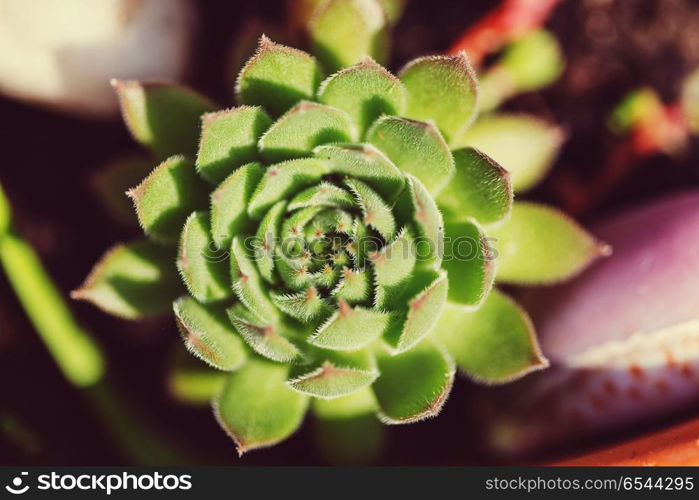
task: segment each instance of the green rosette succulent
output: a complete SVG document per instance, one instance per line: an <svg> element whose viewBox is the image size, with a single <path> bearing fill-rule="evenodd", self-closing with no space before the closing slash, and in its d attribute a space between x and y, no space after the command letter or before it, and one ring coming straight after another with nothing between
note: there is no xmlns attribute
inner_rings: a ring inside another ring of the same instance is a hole
<svg viewBox="0 0 699 500"><path fill-rule="evenodd" d="M600 244L557 210L531 203L513 202L513 186L508 171L480 150L460 146L477 113L478 85L466 55L423 57L408 63L396 77L369 56L385 57L386 23L378 1L324 1L310 22L313 45L318 58L262 37L257 51L238 75L235 91L239 106L221 110L208 99L188 89L166 83L113 82L131 135L163 161L128 194L147 238L114 247L100 261L74 295L120 317L136 319L172 310L187 349L226 376L213 401L216 417L241 452L275 444L295 432L310 407L329 434L340 440L342 422L367 435L374 432L368 421L402 425L438 415L450 392L457 367L472 378L488 383L502 383L546 366L528 316L514 301L492 287L494 282L521 284L559 281L576 273L600 253Z"/></svg>

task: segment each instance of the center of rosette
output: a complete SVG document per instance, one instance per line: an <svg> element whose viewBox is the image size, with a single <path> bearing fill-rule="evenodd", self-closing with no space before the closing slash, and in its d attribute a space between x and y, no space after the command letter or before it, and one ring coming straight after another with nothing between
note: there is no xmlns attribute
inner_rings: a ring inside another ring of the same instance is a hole
<svg viewBox="0 0 699 500"><path fill-rule="evenodd" d="M372 298L369 258L381 251L396 232L396 221L388 204L368 185L358 180L333 174L323 176L317 184L301 189L287 201L277 202L263 218L258 236L256 258L260 272L264 275L266 270L274 265L281 280L279 288L284 292L306 292L330 299L344 299L356 303L371 303Z"/></svg>

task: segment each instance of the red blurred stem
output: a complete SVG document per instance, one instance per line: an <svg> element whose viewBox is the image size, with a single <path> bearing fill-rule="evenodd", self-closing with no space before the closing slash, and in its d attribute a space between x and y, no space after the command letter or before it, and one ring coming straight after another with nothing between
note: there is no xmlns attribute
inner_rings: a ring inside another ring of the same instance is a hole
<svg viewBox="0 0 699 500"><path fill-rule="evenodd" d="M587 182L574 178L569 174L561 174L556 181L556 187L568 211L576 216L594 207L599 203L630 174L641 159L663 152L672 154L678 152L685 146L689 133L686 119L677 103L659 108L657 113L635 123L628 137L614 147L601 170Z"/></svg>
<svg viewBox="0 0 699 500"><path fill-rule="evenodd" d="M501 47L526 33L543 25L550 16L554 8L561 0L503 0L501 4L465 32L448 51L449 54L455 54L462 50L466 51L472 64L478 66L485 56L500 49Z"/></svg>
<svg viewBox="0 0 699 500"><path fill-rule="evenodd" d="M607 448L578 458L555 464L562 466L650 466L654 465L675 466L699 465L699 420L695 420L648 435L621 445Z"/></svg>

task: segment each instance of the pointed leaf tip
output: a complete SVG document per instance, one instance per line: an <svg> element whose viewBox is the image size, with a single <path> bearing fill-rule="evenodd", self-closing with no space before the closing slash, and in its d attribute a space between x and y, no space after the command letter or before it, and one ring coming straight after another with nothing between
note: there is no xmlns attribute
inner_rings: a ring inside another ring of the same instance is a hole
<svg viewBox="0 0 699 500"><path fill-rule="evenodd" d="M468 375L478 381L493 384L500 384L514 380L534 371L548 367L548 361L541 353L532 322L526 312L511 299L494 288L481 307L474 311L472 307L451 303L446 305L434 330L434 338L441 341L455 359L460 369Z"/></svg>
<svg viewBox="0 0 699 500"><path fill-rule="evenodd" d="M133 201L139 223L147 235L164 242L170 243L178 241L183 224L192 211L207 207L207 187L196 174L193 163L180 154L169 158L160 164L137 186L131 189L126 193Z"/></svg>
<svg viewBox="0 0 699 500"><path fill-rule="evenodd" d="M297 346L286 337L287 333L282 323L263 319L247 309L241 304L237 304L226 310L230 320L246 342L256 353L270 360L282 363L288 363L298 359L302 353Z"/></svg>
<svg viewBox="0 0 699 500"><path fill-rule="evenodd" d="M295 432L302 423L309 401L309 397L291 389L286 384L289 366L255 358L250 360L239 370L231 374L225 382L222 391L214 403L214 413L220 425L235 442L240 455L251 450L271 446L285 439Z"/></svg>
<svg viewBox="0 0 699 500"><path fill-rule="evenodd" d="M554 208L529 202L516 202L513 206L511 218L503 223L487 228L495 251L497 264L496 281L515 284L554 283L568 279L581 272L596 259L611 255L612 250L610 246L598 240L564 213Z"/></svg>
<svg viewBox="0 0 699 500"><path fill-rule="evenodd" d="M104 254L92 270L81 287L71 293L72 299L89 301L101 309L116 316L128 319L135 319L160 314L169 310L173 301L183 290L174 264L175 256L173 250L144 239L116 246Z"/></svg>
<svg viewBox="0 0 699 500"><path fill-rule="evenodd" d="M391 314L370 309L366 309L358 306L354 308L340 298L338 309L327 321L320 326L309 340L312 345L326 349L351 351L362 348L381 336L388 328L392 319Z"/></svg>
<svg viewBox="0 0 699 500"><path fill-rule="evenodd" d="M292 294L283 294L271 292L271 298L273 303L284 313L304 323L308 323L324 315L330 311L330 307L314 286L310 286L306 290Z"/></svg>
<svg viewBox="0 0 699 500"><path fill-rule="evenodd" d="M373 356L366 351L346 352L333 352L323 351L320 355L321 362L315 367L299 367L298 374L287 382L290 387L299 392L321 399L334 399L349 395L370 385L378 376Z"/></svg>
<svg viewBox="0 0 699 500"><path fill-rule="evenodd" d="M260 105L270 112L278 116L285 112L299 101L313 99L317 88L322 78L322 73L315 59L305 52L273 42L263 34L260 40L257 52L247 63L238 76L235 89L237 98L241 104Z"/></svg>

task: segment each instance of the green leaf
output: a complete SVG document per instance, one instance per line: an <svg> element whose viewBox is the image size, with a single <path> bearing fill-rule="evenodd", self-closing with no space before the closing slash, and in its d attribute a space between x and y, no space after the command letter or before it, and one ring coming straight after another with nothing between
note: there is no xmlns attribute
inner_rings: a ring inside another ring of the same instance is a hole
<svg viewBox="0 0 699 500"><path fill-rule="evenodd" d="M375 303L376 307L383 309L391 309L398 306L402 291L412 275L416 262L416 251L412 234L405 229L400 231L393 241L380 250L369 255L374 270L376 290Z"/></svg>
<svg viewBox="0 0 699 500"><path fill-rule="evenodd" d="M368 233L366 226L358 219L354 219L351 230L351 242L346 247L351 256L356 268L363 268L364 266L369 252L373 250L372 245L376 242L367 237Z"/></svg>
<svg viewBox="0 0 699 500"><path fill-rule="evenodd" d="M264 168L258 163L250 163L242 166L226 178L211 195L211 229L213 241L219 249L228 248L233 237L246 235L253 227L247 213L247 205L264 172Z"/></svg>
<svg viewBox="0 0 699 500"><path fill-rule="evenodd" d="M394 201L402 190L405 184L404 175L386 156L370 144L344 145L333 144L316 147L314 153L316 157L328 161L329 167L329 172L361 180L370 186L388 202Z"/></svg>
<svg viewBox="0 0 699 500"><path fill-rule="evenodd" d="M263 157L269 162L278 162L289 159L309 156L315 147L326 143L351 141L356 139L358 134L356 128L348 114L340 110L312 102L306 101L301 101L275 122L264 134L259 140L258 147Z"/></svg>
<svg viewBox="0 0 699 500"><path fill-rule="evenodd" d="M338 300L338 309L329 319L318 328L308 341L313 345L326 349L350 351L362 348L381 336L388 328L391 322L391 314L359 307L353 307L343 300Z"/></svg>
<svg viewBox="0 0 699 500"><path fill-rule="evenodd" d="M441 270L431 283L417 294L408 300L408 309L405 319L399 330L394 330L399 333L393 338L386 338L394 353L399 353L407 351L417 344L431 332L438 319L443 307L446 302L449 286L446 273Z"/></svg>
<svg viewBox="0 0 699 500"><path fill-rule="evenodd" d="M166 242L177 242L183 225L190 212L207 206L207 187L196 174L193 163L181 155L171 157L164 161L157 167L137 186L126 193L133 201L139 222L146 234L156 239Z"/></svg>
<svg viewBox="0 0 699 500"><path fill-rule="evenodd" d="M422 121L434 121L448 142L468 127L476 116L478 87L475 73L463 51L454 56L429 56L416 59L408 63L398 75L408 91L408 99L406 117Z"/></svg>
<svg viewBox="0 0 699 500"><path fill-rule="evenodd" d="M404 191L403 198L398 202L397 209L405 220L413 223L417 230L415 245L417 258L420 264L426 267L439 268L441 264L444 247L444 221L435 201L421 181L412 175L407 174L408 184L408 189Z"/></svg>
<svg viewBox="0 0 699 500"><path fill-rule="evenodd" d="M289 250L295 250L296 245L300 245L305 244L304 239L305 228L318 214L325 209L321 206L311 206L298 210L286 218L282 226L281 236L283 244L281 247L289 256ZM291 211L287 206L287 212Z"/></svg>
<svg viewBox="0 0 699 500"><path fill-rule="evenodd" d="M502 58L498 61L497 65L506 69L511 76L515 79L517 87L520 92L532 91L546 86L556 80L563 70L564 62L560 47L555 37L544 29L533 31L518 39L507 48Z"/></svg>
<svg viewBox="0 0 699 500"><path fill-rule="evenodd" d="M272 301L280 310L293 318L305 323L307 323L327 314L331 310L326 300L320 294L314 286L310 286L304 291L293 294L284 294L271 291L271 297Z"/></svg>
<svg viewBox="0 0 699 500"><path fill-rule="evenodd" d="M611 249L608 245L601 243L566 215L554 208L527 202L518 202L513 205L512 214L509 220L504 223L487 229L495 249L497 262L496 281L516 284L555 283L569 278L579 273L598 257L611 255Z"/></svg>
<svg viewBox="0 0 699 500"><path fill-rule="evenodd" d="M651 120L656 120L658 116L662 111L664 104L656 91L649 87L643 87L632 91L624 95L620 102L612 109L607 119L607 125L610 131L616 135L623 135L630 134L635 126Z"/></svg>
<svg viewBox="0 0 699 500"><path fill-rule="evenodd" d="M384 153L400 170L411 174L421 180L432 194L439 192L449 181L454 174L454 160L445 141L434 125L427 123L390 116L384 116L376 121L367 132L367 141L371 143Z"/></svg>
<svg viewBox="0 0 699 500"><path fill-rule="evenodd" d="M224 307L215 305L202 305L189 296L183 296L174 302L173 308L178 327L188 351L215 368L226 371L232 371L237 369L247 360L247 351L240 337L226 316Z"/></svg>
<svg viewBox="0 0 699 500"><path fill-rule="evenodd" d="M347 253L343 251L338 251L333 254L332 259L334 267L344 267L350 265L351 259Z"/></svg>
<svg viewBox="0 0 699 500"><path fill-rule="evenodd" d="M512 114L493 114L481 118L465 132L452 140L452 147L459 148L468 146L478 149L492 158L510 173L512 186L515 192L525 191L536 185L548 171L557 155L565 136L560 128L533 116Z"/></svg>
<svg viewBox="0 0 699 500"><path fill-rule="evenodd" d="M352 270L347 267L342 267L342 277L340 281L332 292L332 296L339 300L343 300L349 304L366 303L370 301L372 288L371 276L368 270L362 269L358 269Z"/></svg>
<svg viewBox="0 0 699 500"><path fill-rule="evenodd" d="M137 141L149 148L162 159L180 153L193 156L196 154L200 128L200 117L205 113L217 108L212 101L187 88L171 84L159 83L147 83L136 81L125 81L113 79L111 83L117 94L124 120L130 132Z"/></svg>
<svg viewBox="0 0 699 500"><path fill-rule="evenodd" d="M234 440L239 454L254 449L273 445L290 436L301 424L307 408L309 397L293 390L285 384L289 367L259 359L251 359L243 368L229 376L220 395L214 404L214 412L219 423Z"/></svg>
<svg viewBox="0 0 699 500"><path fill-rule="evenodd" d="M320 69L315 59L305 52L289 47L275 43L263 35L260 40L257 52L247 63L238 76L236 87L236 96L240 103L251 105L260 105L275 115L281 115L299 101L312 99L322 78Z"/></svg>
<svg viewBox="0 0 699 500"><path fill-rule="evenodd" d="M249 204L248 211L251 217L258 219L278 201L288 198L299 191L316 183L328 172L328 161L312 158L304 158L302 159L290 160L272 165L268 167Z"/></svg>
<svg viewBox="0 0 699 500"><path fill-rule="evenodd" d="M359 388L365 387L371 384L378 376L378 371L371 372L351 368L337 367L328 362L322 365L320 368L289 381L289 386L298 392L319 398L330 399L344 396L353 392Z"/></svg>
<svg viewBox="0 0 699 500"><path fill-rule="evenodd" d="M106 312L127 319L135 319L160 314L170 310L172 302L183 291L175 266L175 251L144 239L130 243L117 245L105 253L79 288L71 293L71 298L89 301Z"/></svg>
<svg viewBox="0 0 699 500"><path fill-rule="evenodd" d="M423 342L407 352L393 356L384 354L378 358L378 364L381 375L372 385L379 407L379 417L385 424L403 424L417 422L437 415L448 398L453 383L455 368L452 360L446 352L429 342Z"/></svg>
<svg viewBox="0 0 699 500"><path fill-rule="evenodd" d="M477 306L481 304L491 290L495 275L496 262L489 240L481 228L473 220L448 220L445 227L445 245L443 267L449 275L449 300L463 305Z"/></svg>
<svg viewBox="0 0 699 500"><path fill-rule="evenodd" d="M257 316L265 320L272 320L278 318L278 313L272 302L268 296L264 285L260 278L257 268L247 254L242 241L239 237L235 237L232 242L230 256L230 275L233 290L238 298L245 306Z"/></svg>
<svg viewBox="0 0 699 500"><path fill-rule="evenodd" d="M336 207L348 209L356 207L355 200L349 192L339 187L327 182L322 182L321 184L308 188L294 197L288 205L288 210L291 211L312 206L319 206Z"/></svg>
<svg viewBox="0 0 699 500"><path fill-rule="evenodd" d="M336 283L339 277L339 269L326 264L318 271L311 274L311 282L320 287L328 289L332 288Z"/></svg>
<svg viewBox="0 0 699 500"><path fill-rule="evenodd" d="M541 354L532 323L526 312L512 300L494 288L481 307L474 311L472 307L450 303L446 305L434 330L433 337L441 341L455 359L460 369L477 381L489 383L504 383L523 376L530 372L548 367L548 362Z"/></svg>
<svg viewBox="0 0 699 500"><path fill-rule="evenodd" d="M273 122L261 107L242 106L218 112L205 114L202 119L202 129L196 163L197 170L201 176L214 185L218 184L240 166L258 159L257 141Z"/></svg>
<svg viewBox="0 0 699 500"><path fill-rule="evenodd" d="M363 221L366 225L374 228L386 240L390 240L394 235L396 231L396 222L392 212L392 208L388 206L381 196L364 183L356 179L349 178L344 181L355 196L357 203L361 209L363 217Z"/></svg>
<svg viewBox="0 0 699 500"><path fill-rule="evenodd" d="M272 284L276 282L276 277L274 272L275 264L275 250L281 222L286 210L286 201L282 200L274 205L267 212L259 225L254 242L255 251L254 256L260 274L267 282Z"/></svg>
<svg viewBox="0 0 699 500"><path fill-rule="evenodd" d="M358 126L362 135L381 114L403 116L406 107L407 93L401 81L371 58L365 57L357 64L336 73L322 82L318 91L318 101L322 103L347 112Z"/></svg>
<svg viewBox="0 0 699 500"><path fill-rule="evenodd" d="M518 39L507 47L502 57L494 64L479 78L480 90L480 104L481 114L496 108L509 98L519 93L536 90L544 87L556 80L563 70L564 62L561 50L555 37L544 30L534 30Z"/></svg>
<svg viewBox="0 0 699 500"><path fill-rule="evenodd" d="M472 217L481 223L486 224L499 221L506 218L510 212L513 200L513 192L508 172L492 159L481 152L472 148L465 148L452 152L456 163L456 173L452 180L437 196L437 202L444 211L445 215L459 218Z"/></svg>
<svg viewBox="0 0 699 500"><path fill-rule="evenodd" d="M282 324L263 319L248 310L241 304L236 304L227 310L228 317L245 341L255 352L268 359L282 363L286 363L296 360L301 354L301 350L286 337L291 333L286 330Z"/></svg>
<svg viewBox="0 0 699 500"><path fill-rule="evenodd" d="M375 0L328 0L315 9L309 25L310 37L314 53L326 69L334 71L350 66L360 61L365 55L369 55L381 63L387 59L388 51L388 38L386 18L380 4Z"/></svg>
<svg viewBox="0 0 699 500"><path fill-rule="evenodd" d="M314 283L314 275L309 270L308 265L308 261L297 259L284 255L282 248L277 246L277 254L275 262L279 273L285 285L292 290L297 291L303 290ZM284 245L288 245L288 242L284 242Z"/></svg>
<svg viewBox="0 0 699 500"><path fill-rule="evenodd" d="M333 399L345 396L370 385L378 376L373 356L363 350L350 353L326 351L320 354L321 363L316 366L300 366L292 378L288 381L288 385L293 389L299 392L323 399Z"/></svg>
<svg viewBox="0 0 699 500"><path fill-rule="evenodd" d="M182 231L177 262L177 266L190 294L200 302L205 303L224 299L233 295L226 263L226 253L217 248L210 235L208 216L207 212L193 212L187 220Z"/></svg>

